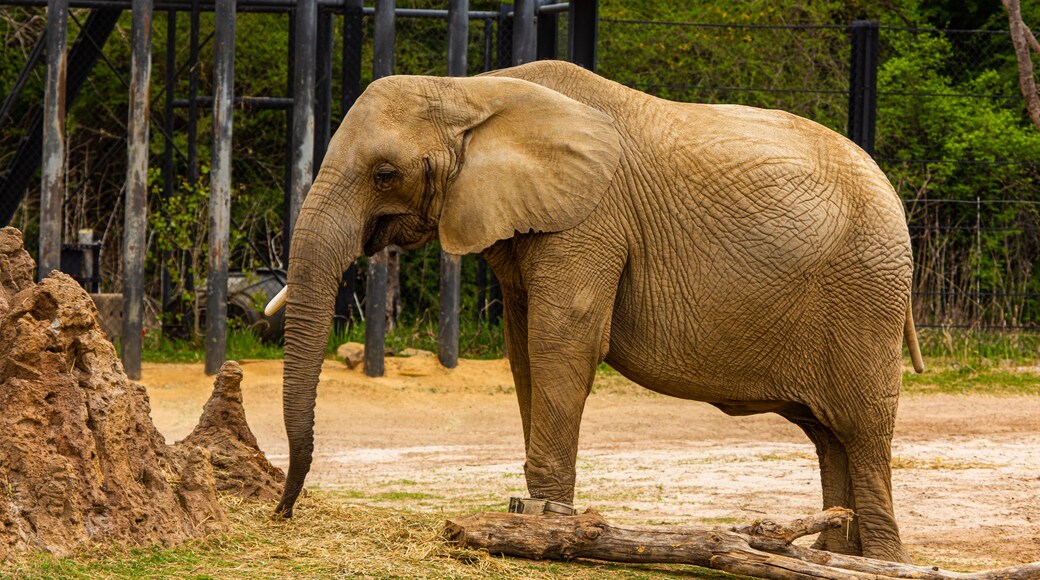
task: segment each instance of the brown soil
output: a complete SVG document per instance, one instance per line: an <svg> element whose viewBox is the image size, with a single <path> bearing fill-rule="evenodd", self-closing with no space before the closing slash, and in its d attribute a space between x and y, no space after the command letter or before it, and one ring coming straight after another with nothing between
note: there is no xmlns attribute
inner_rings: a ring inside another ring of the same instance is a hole
<svg viewBox="0 0 1040 580"><path fill-rule="evenodd" d="M221 466L230 434L248 433L239 399L233 400L241 374L236 363L227 363L218 382L219 403L208 405L197 435L185 444L170 447L151 421L149 401L145 388L127 380L114 348L97 324L97 311L89 296L71 277L56 271L36 285L31 280L36 267L21 246L21 234L12 227L0 230L0 419L0 562L16 554L42 549L60 555L79 547L104 542L131 544L173 544L226 527L226 514L218 501L213 465ZM243 456L234 467L244 469L264 458L253 444L253 456Z"/></svg>
<svg viewBox="0 0 1040 580"><path fill-rule="evenodd" d="M509 496L524 495L522 433L507 361L462 361L456 370L440 369L435 357L387 358L387 377L373 379L336 361L326 361L319 387L315 462L307 483L340 494L346 501L449 514L505 509ZM600 377L585 410L579 458L577 504L598 509L610 521L620 523L712 524L750 521L760 517L794 518L816 511L820 504L819 478L812 446L798 429L776 416L728 417L708 405L655 395L617 376ZM902 533L916 561L956 569L982 569L1040 560L1040 397L927 395L903 397L894 444L894 494ZM145 364L143 381L152 399L154 424L171 440L186 436L211 387L200 365ZM281 361L243 361L245 405L260 446L277 466L287 466L287 449L281 415ZM308 517L304 508L297 513L301 521Z"/></svg>

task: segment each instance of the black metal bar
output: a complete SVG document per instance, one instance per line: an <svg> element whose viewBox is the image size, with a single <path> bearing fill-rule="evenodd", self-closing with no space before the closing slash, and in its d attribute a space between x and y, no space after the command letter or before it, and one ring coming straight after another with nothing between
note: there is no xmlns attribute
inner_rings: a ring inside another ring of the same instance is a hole
<svg viewBox="0 0 1040 580"><path fill-rule="evenodd" d="M293 107L286 108L285 127L284 177L283 182L283 223L282 227L283 239L282 250L283 264L289 264L290 232L293 223L291 219L292 193L293 125ZM291 100L294 93L295 71L295 39L296 35L295 16L295 11L290 11L287 16L288 41L287 46L287 86L286 90L287 100Z"/></svg>
<svg viewBox="0 0 1040 580"><path fill-rule="evenodd" d="M190 37L189 60L190 64L188 110L188 167L187 167L189 183L194 187L198 178L197 145L198 101L198 89L200 70L199 62L200 42L199 38L200 30L200 0L193 0L190 19Z"/></svg>
<svg viewBox="0 0 1040 580"><path fill-rule="evenodd" d="M172 137L174 130L174 111L173 104L175 89L176 49L177 31L177 12L171 9L167 14L167 36L165 70L164 128L167 135ZM166 218L169 218L168 212L169 202L173 195L174 169L174 149L170 139L165 139L164 144L163 185L163 205L161 210ZM168 266L172 254L171 250L164 250L162 254L161 269L161 310L164 315L169 314L172 297L172 281ZM164 317L161 321L164 328L169 321Z"/></svg>
<svg viewBox="0 0 1040 580"><path fill-rule="evenodd" d="M296 0L244 0L237 5L237 12L287 12L296 8ZM130 9L132 0L69 0L69 6L73 8L85 8L98 9L109 8ZM428 9L396 8L395 14L402 17L417 18L447 19L447 10ZM192 6L191 0L155 2L154 9L162 11L170 10L190 11ZM47 0L4 0L1 5L25 7L47 7ZM341 9L355 0L317 0L318 8ZM473 20L498 18L499 13L491 11L469 11L468 18ZM203 12L215 12L215 0L208 0L200 5ZM374 15L377 9L370 7L364 7L364 15Z"/></svg>
<svg viewBox="0 0 1040 580"><path fill-rule="evenodd" d="M556 3L547 2L540 5L537 10L539 17L546 15L554 15L566 12L569 12L570 2Z"/></svg>
<svg viewBox="0 0 1040 580"><path fill-rule="evenodd" d="M36 66L42 54L47 41L46 29L45 29L34 45L11 90L0 106L0 131L2 131L11 110L18 99L33 70Z"/></svg>
<svg viewBox="0 0 1040 580"><path fill-rule="evenodd" d="M315 99L317 11L317 0L299 0L295 13L295 32L292 125L292 144L289 219L285 243L290 246L296 220L312 182L314 173L314 153Z"/></svg>
<svg viewBox="0 0 1040 580"><path fill-rule="evenodd" d="M465 76L467 72L468 22L467 16L469 4L469 0L449 0L447 70L447 76Z"/></svg>
<svg viewBox="0 0 1040 580"><path fill-rule="evenodd" d="M147 250L146 239L150 110L151 44L152 0L134 0L132 12L131 37L131 74L127 134L127 178L125 192L123 249L123 316L122 361L126 374L131 380L139 380L141 375L141 360L143 339L144 279Z"/></svg>
<svg viewBox="0 0 1040 580"><path fill-rule="evenodd" d="M558 15L559 11L553 10L543 10L544 8L563 6L565 11L569 4L539 4L537 11L537 53L536 57L538 60L555 59L558 57Z"/></svg>
<svg viewBox="0 0 1040 580"><path fill-rule="evenodd" d="M294 99L288 97L237 97L232 101L236 107L259 110L279 110L292 109ZM211 106L213 102L213 97L206 95L196 97L195 104L206 107ZM174 108L190 108L192 103L190 99L174 99L172 104Z"/></svg>
<svg viewBox="0 0 1040 580"><path fill-rule="evenodd" d="M363 0L348 0L345 5L344 10L342 59L341 114L344 118L361 92L361 78L363 43Z"/></svg>
<svg viewBox="0 0 1040 580"><path fill-rule="evenodd" d="M62 237L63 213L62 203L64 198L65 178L64 152L65 146L66 84L67 56L66 52L68 19L68 0L49 0L47 11L47 69L44 105L43 145L38 258L39 264L38 277L42 279L48 275L51 270L60 269L60 256Z"/></svg>
<svg viewBox="0 0 1040 580"><path fill-rule="evenodd" d="M384 356L386 325L386 299L388 272L388 251L384 249L369 258L366 285L366 302L365 373L370 377L382 376L384 372ZM395 42L394 29L395 21L394 0L377 0L374 27L373 70L373 78L378 79L393 74Z"/></svg>
<svg viewBox="0 0 1040 580"><path fill-rule="evenodd" d="M226 347L229 235L230 223L231 163L233 117L235 16L236 0L216 0L214 63L213 67L214 77L213 140L210 179L209 238L207 280L208 286L206 316L205 373L215 375L226 358Z"/></svg>
<svg viewBox="0 0 1040 580"><path fill-rule="evenodd" d="M393 74L394 68L395 36L395 0L377 0L376 4L374 28L373 67L373 78L376 79Z"/></svg>
<svg viewBox="0 0 1040 580"><path fill-rule="evenodd" d="M568 32L568 60L591 71L596 72L598 32L598 0L574 0L569 3Z"/></svg>
<svg viewBox="0 0 1040 580"><path fill-rule="evenodd" d="M341 117L345 117L361 92L361 77L363 42L363 0L349 0L344 4L343 13L342 75L340 103ZM335 309L334 326L336 332L341 333L347 330L355 318L357 281L357 268L356 263L350 266L343 276L338 290Z"/></svg>
<svg viewBox="0 0 1040 580"><path fill-rule="evenodd" d="M317 175L325 155L331 135L332 109L332 70L334 35L332 14L327 10L322 9L318 11L316 46L316 53L314 123L313 175Z"/></svg>
<svg viewBox="0 0 1040 580"><path fill-rule="evenodd" d="M442 251L440 259L440 307L438 324L438 357L441 364L447 368L454 368L458 365L460 325L459 317L460 311L461 256L448 254Z"/></svg>
<svg viewBox="0 0 1040 580"><path fill-rule="evenodd" d="M461 256L448 254L442 251L440 257L440 305L438 323L438 355L440 363L447 368L453 368L458 365L461 268ZM448 60L447 71L448 76L459 77L467 76L467 52L469 25L467 16L469 0L449 0Z"/></svg>
<svg viewBox="0 0 1040 580"><path fill-rule="evenodd" d="M515 0L514 6L512 57L512 65L516 66L536 60L537 34L537 29L535 25L535 5L537 0Z"/></svg>
<svg viewBox="0 0 1040 580"><path fill-rule="evenodd" d="M879 22L858 20L853 22L850 30L851 38L849 97L848 126L848 137L870 155L874 156L874 148L877 104L877 80L879 49Z"/></svg>

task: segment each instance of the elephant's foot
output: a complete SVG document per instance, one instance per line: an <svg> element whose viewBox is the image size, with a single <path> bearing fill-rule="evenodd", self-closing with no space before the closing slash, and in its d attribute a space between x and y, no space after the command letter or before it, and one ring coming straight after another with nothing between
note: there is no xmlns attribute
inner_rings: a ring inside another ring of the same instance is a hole
<svg viewBox="0 0 1040 580"><path fill-rule="evenodd" d="M576 514L576 510L573 506L560 502L542 499L530 498L517 498L515 497L510 499L508 512L513 513L537 515L549 514L556 515L571 516Z"/></svg>
<svg viewBox="0 0 1040 580"><path fill-rule="evenodd" d="M900 542L893 545L879 545L863 548L861 543L857 526L854 523L852 529L833 529L822 532L811 547L817 550L824 550L835 553L866 557L874 559L901 563L912 564L911 558Z"/></svg>
<svg viewBox="0 0 1040 580"><path fill-rule="evenodd" d="M893 546L879 546L868 548L864 550L863 556L874 559L909 564L913 564L912 560L902 544L900 543Z"/></svg>
<svg viewBox="0 0 1040 580"><path fill-rule="evenodd" d="M835 553L858 556L862 554L862 549L860 541L858 531L853 523L853 529L832 529L826 530L820 534L812 546L813 549L820 550L824 550Z"/></svg>

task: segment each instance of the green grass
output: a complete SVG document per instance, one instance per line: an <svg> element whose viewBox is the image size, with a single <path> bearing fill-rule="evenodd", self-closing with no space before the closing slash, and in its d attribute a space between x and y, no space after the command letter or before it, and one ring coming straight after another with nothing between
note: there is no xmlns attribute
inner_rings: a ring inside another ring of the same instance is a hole
<svg viewBox="0 0 1040 580"><path fill-rule="evenodd" d="M504 347L503 329L501 325L490 326L470 319L460 319L459 357L463 358L483 360L500 358L504 356ZM436 322L420 319L410 322L402 322L386 334L386 347L395 353L408 348L438 352L438 330ZM365 323L353 325L348 331L341 333L330 333L327 354L334 354L336 347L345 342L354 342L365 343Z"/></svg>
<svg viewBox="0 0 1040 580"><path fill-rule="evenodd" d="M201 342L165 337L160 331L145 336L142 355L142 360L146 362L169 363L184 363L201 362L205 360L205 352ZM245 329L229 329L227 336L227 358L231 360L252 359L282 359L284 354L281 345L262 343L252 331Z"/></svg>
<svg viewBox="0 0 1040 580"><path fill-rule="evenodd" d="M1035 371L1031 372L1002 366L997 366L991 363L977 366L965 366L956 361L945 361L941 359L929 361L925 359L929 367L922 375L909 371L903 374L903 392L910 394L930 394L934 393L957 394L1028 395L1040 395L1040 382Z"/></svg>

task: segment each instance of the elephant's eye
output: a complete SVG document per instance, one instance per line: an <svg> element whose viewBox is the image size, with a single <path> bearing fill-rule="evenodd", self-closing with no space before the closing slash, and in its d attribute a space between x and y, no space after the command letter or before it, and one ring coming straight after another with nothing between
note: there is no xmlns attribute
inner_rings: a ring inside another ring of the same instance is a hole
<svg viewBox="0 0 1040 580"><path fill-rule="evenodd" d="M382 190L389 187L397 176L397 172L392 167L386 166L382 166L375 171L374 180L376 188Z"/></svg>

